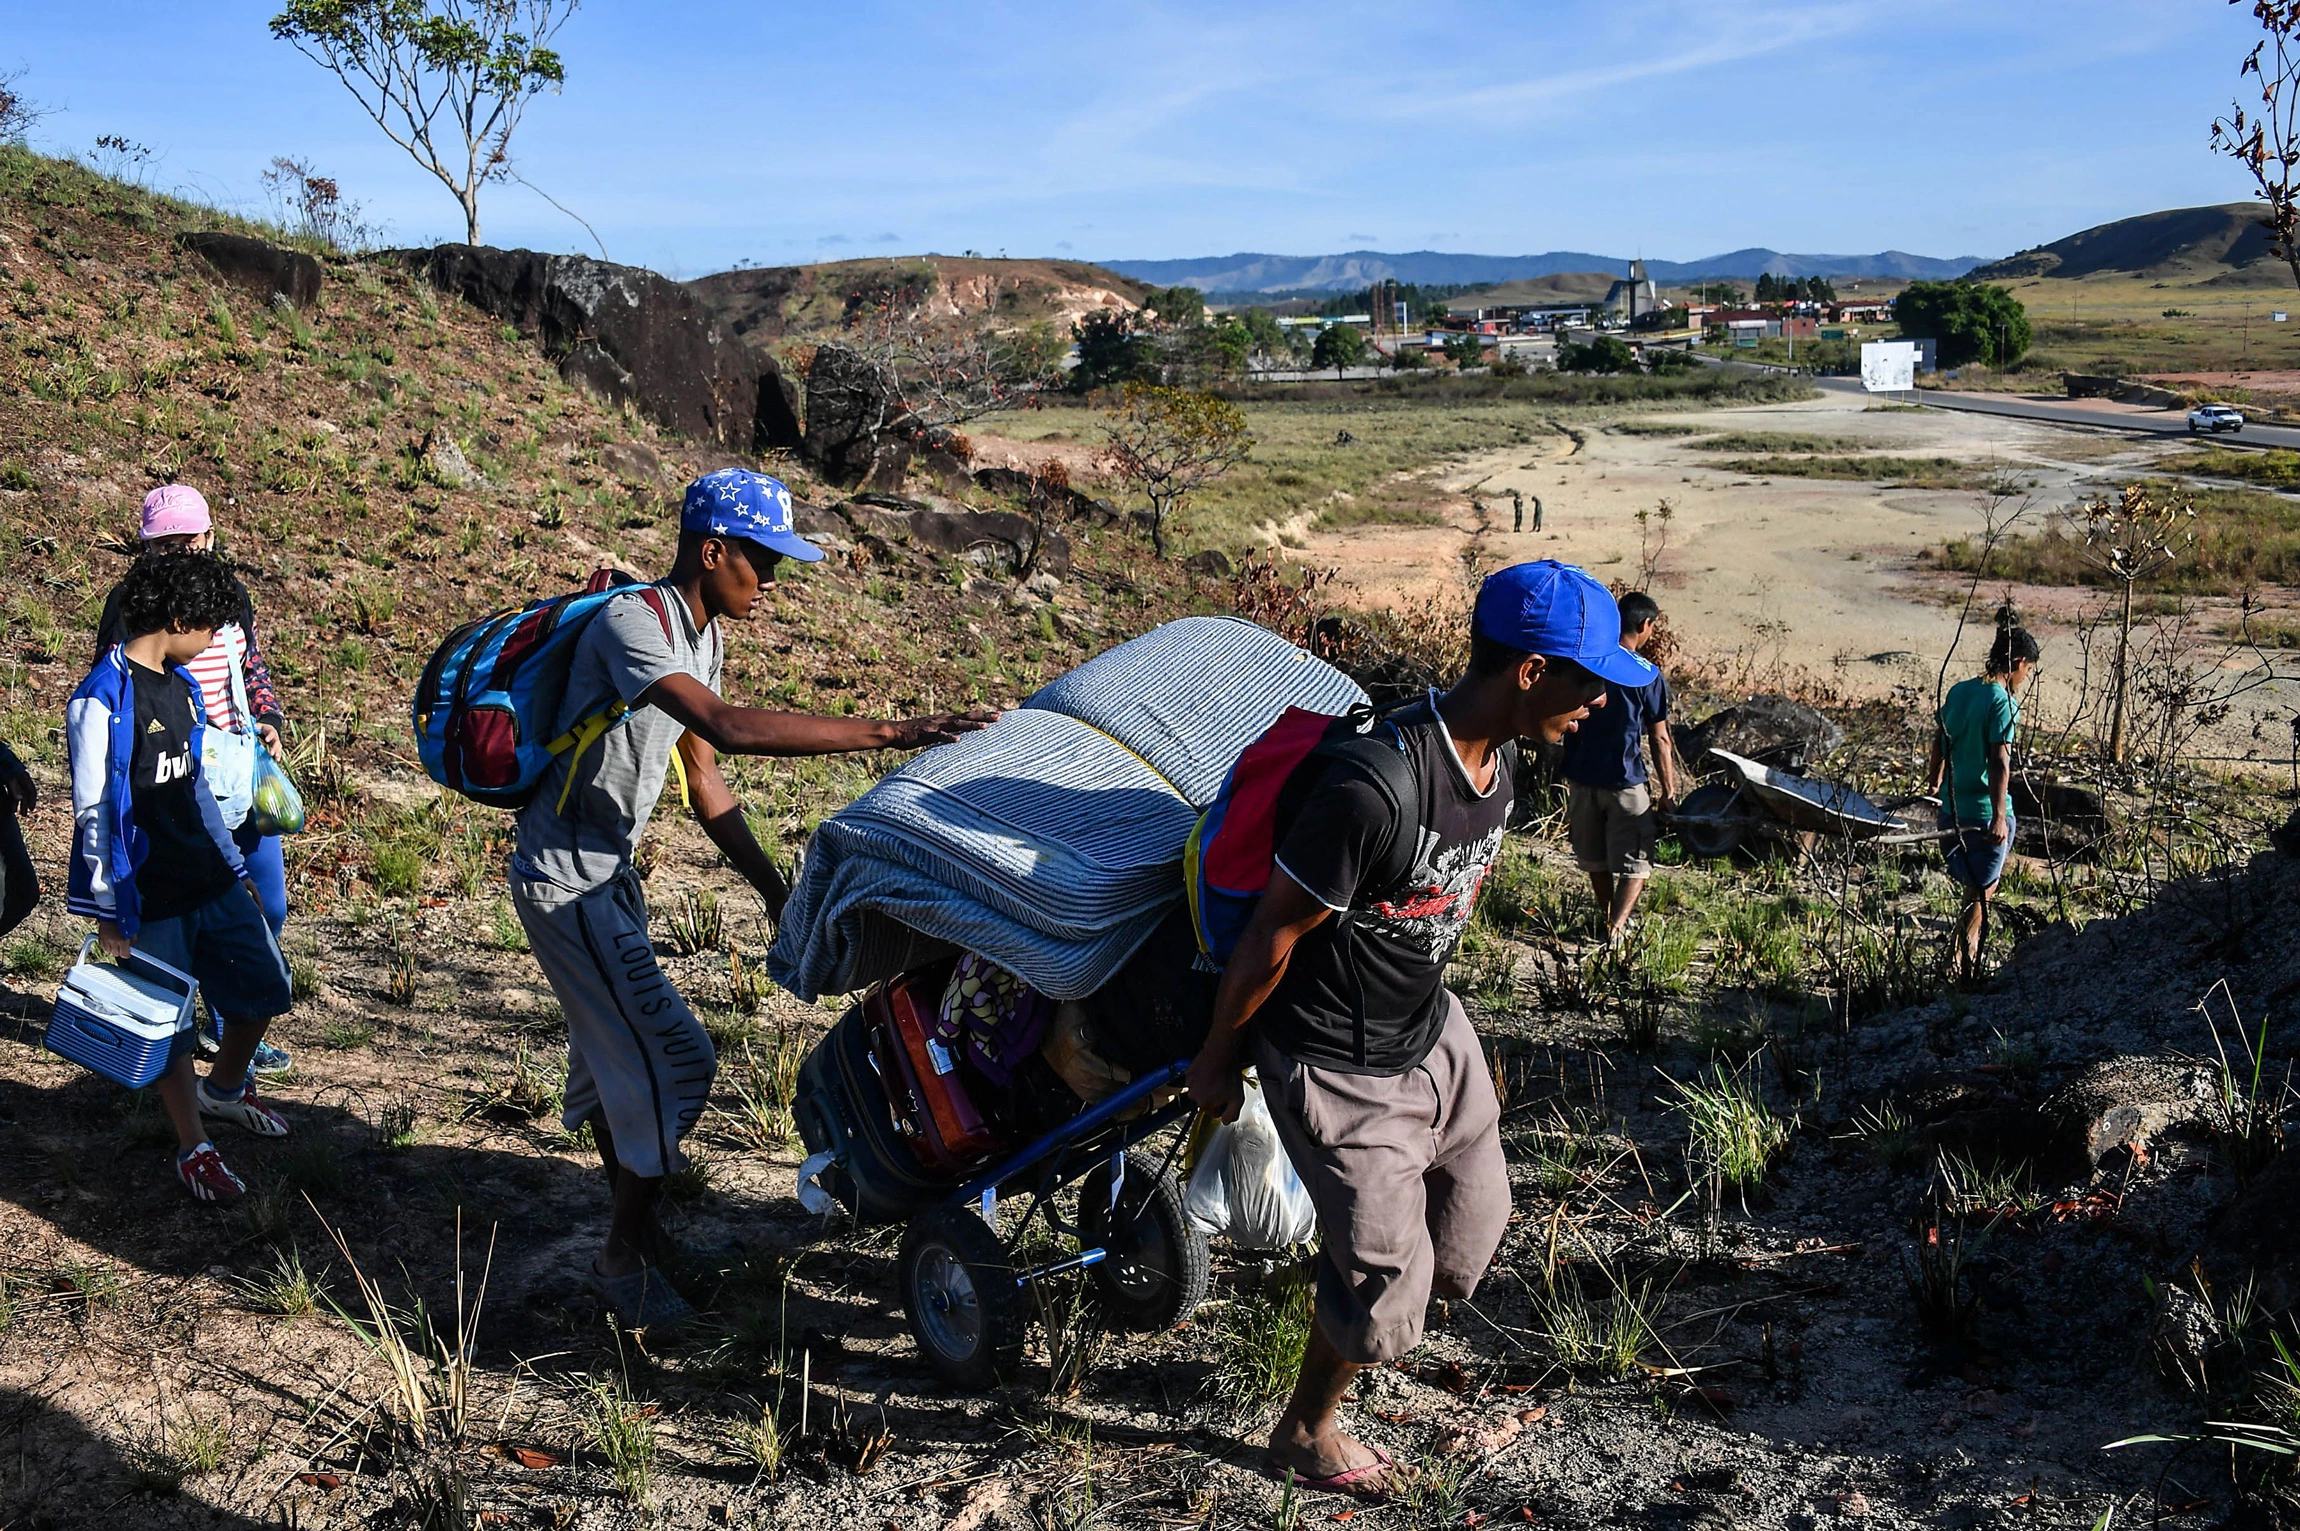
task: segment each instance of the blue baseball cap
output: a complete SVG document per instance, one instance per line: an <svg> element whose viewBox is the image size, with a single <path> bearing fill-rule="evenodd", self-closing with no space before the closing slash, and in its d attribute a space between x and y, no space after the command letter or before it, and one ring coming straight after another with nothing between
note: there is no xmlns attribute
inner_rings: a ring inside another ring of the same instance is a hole
<svg viewBox="0 0 2300 1531"><path fill-rule="evenodd" d="M756 543L799 562L816 562L824 556L823 550L794 532L791 495L785 485L770 476L732 467L709 473L690 483L685 493L679 524L684 531L738 538Z"/></svg>
<svg viewBox="0 0 2300 1531"><path fill-rule="evenodd" d="M1571 659L1610 682L1632 687L1646 685L1659 674L1657 667L1622 646L1619 607L1607 588L1581 569L1551 559L1509 566L1486 578L1479 591L1473 616L1476 629L1497 643L1546 657Z"/></svg>

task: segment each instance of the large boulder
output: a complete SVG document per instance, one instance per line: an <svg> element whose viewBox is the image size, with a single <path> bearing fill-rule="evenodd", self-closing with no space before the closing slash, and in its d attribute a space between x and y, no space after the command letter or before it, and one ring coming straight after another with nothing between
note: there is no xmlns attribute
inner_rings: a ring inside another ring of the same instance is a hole
<svg viewBox="0 0 2300 1531"><path fill-rule="evenodd" d="M401 254L435 286L516 327L558 363L562 376L616 401L629 401L666 429L739 451L796 448L801 439L791 394L773 359L724 334L710 312L689 289L648 270L580 257L458 244Z"/></svg>
<svg viewBox="0 0 2300 1531"><path fill-rule="evenodd" d="M1681 757L1696 764L1708 750L1722 750L1783 769L1800 770L1838 747L1844 740L1843 728L1813 707L1781 696L1763 693L1733 707L1726 708L1677 733L1676 742Z"/></svg>
<svg viewBox="0 0 2300 1531"><path fill-rule="evenodd" d="M323 277L321 264L309 254L276 246L251 237L221 232L192 232L179 237L182 248L202 258L219 276L268 303L282 298L299 309L310 309L319 299Z"/></svg>
<svg viewBox="0 0 2300 1531"><path fill-rule="evenodd" d="M865 484L889 492L899 492L909 459L910 442L892 432L904 413L897 377L885 363L845 344L827 343L817 346L805 374L806 415L802 451L828 482L846 488Z"/></svg>
<svg viewBox="0 0 2300 1531"><path fill-rule="evenodd" d="M2178 1136L2200 1143L2207 1138L2215 1099L2211 1076L2204 1066L2188 1060L2163 1057L2116 1057L2090 1065L2066 1081L2043 1105L2051 1167L2082 1178L2103 1167L2136 1160L2145 1163Z"/></svg>

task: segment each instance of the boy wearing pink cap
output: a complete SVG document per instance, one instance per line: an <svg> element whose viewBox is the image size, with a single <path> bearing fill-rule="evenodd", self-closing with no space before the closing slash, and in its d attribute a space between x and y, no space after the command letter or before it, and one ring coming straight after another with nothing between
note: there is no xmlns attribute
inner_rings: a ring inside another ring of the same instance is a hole
<svg viewBox="0 0 2300 1531"><path fill-rule="evenodd" d="M283 714L257 636L251 597L241 583L237 619L218 628L208 648L184 665L199 687L207 726L242 734L252 731L276 759L282 752ZM209 504L197 488L173 482L149 491L141 506L142 558L214 548L214 524ZM284 859L279 837L257 834L241 822L229 823L266 920L276 939L288 915ZM99 657L127 638L120 617L119 585L107 597L95 648ZM255 1068L259 1074L277 1074L291 1066L288 1052L267 1040L258 1046ZM202 1047L212 1052L215 1039L202 1032Z"/></svg>

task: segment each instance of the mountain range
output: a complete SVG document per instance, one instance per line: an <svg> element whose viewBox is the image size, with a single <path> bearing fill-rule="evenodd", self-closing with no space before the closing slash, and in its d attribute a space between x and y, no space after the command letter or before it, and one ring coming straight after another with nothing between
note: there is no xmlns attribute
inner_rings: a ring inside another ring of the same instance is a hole
<svg viewBox="0 0 2300 1531"><path fill-rule="evenodd" d="M1396 253L1361 250L1329 255L1292 256L1257 253L1165 260L1108 260L1098 263L1120 274L1157 285L1190 285L1209 292L1351 291L1384 279L1420 285L1485 285L1570 273L1627 270L1626 258L1563 250L1515 257L1423 251ZM1930 258L1893 250L1864 255L1794 254L1753 247L1689 262L1646 259L1648 274L1663 285L1729 279L1752 280L1758 275L1951 280L1981 264L1980 257Z"/></svg>

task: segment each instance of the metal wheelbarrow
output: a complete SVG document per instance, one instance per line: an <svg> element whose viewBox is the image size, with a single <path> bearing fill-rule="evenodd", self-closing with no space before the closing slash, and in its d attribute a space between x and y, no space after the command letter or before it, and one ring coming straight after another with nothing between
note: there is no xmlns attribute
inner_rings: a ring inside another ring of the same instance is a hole
<svg viewBox="0 0 2300 1531"><path fill-rule="evenodd" d="M1669 821L1690 853L1705 858L1723 857L1754 841L1809 847L1820 836L1883 847L1938 842L1956 833L1922 826L1910 809L1937 811L1936 799L1918 794L1877 803L1848 786L1789 773L1728 751L1712 749L1709 754L1724 765L1731 780L1704 784L1687 795Z"/></svg>

